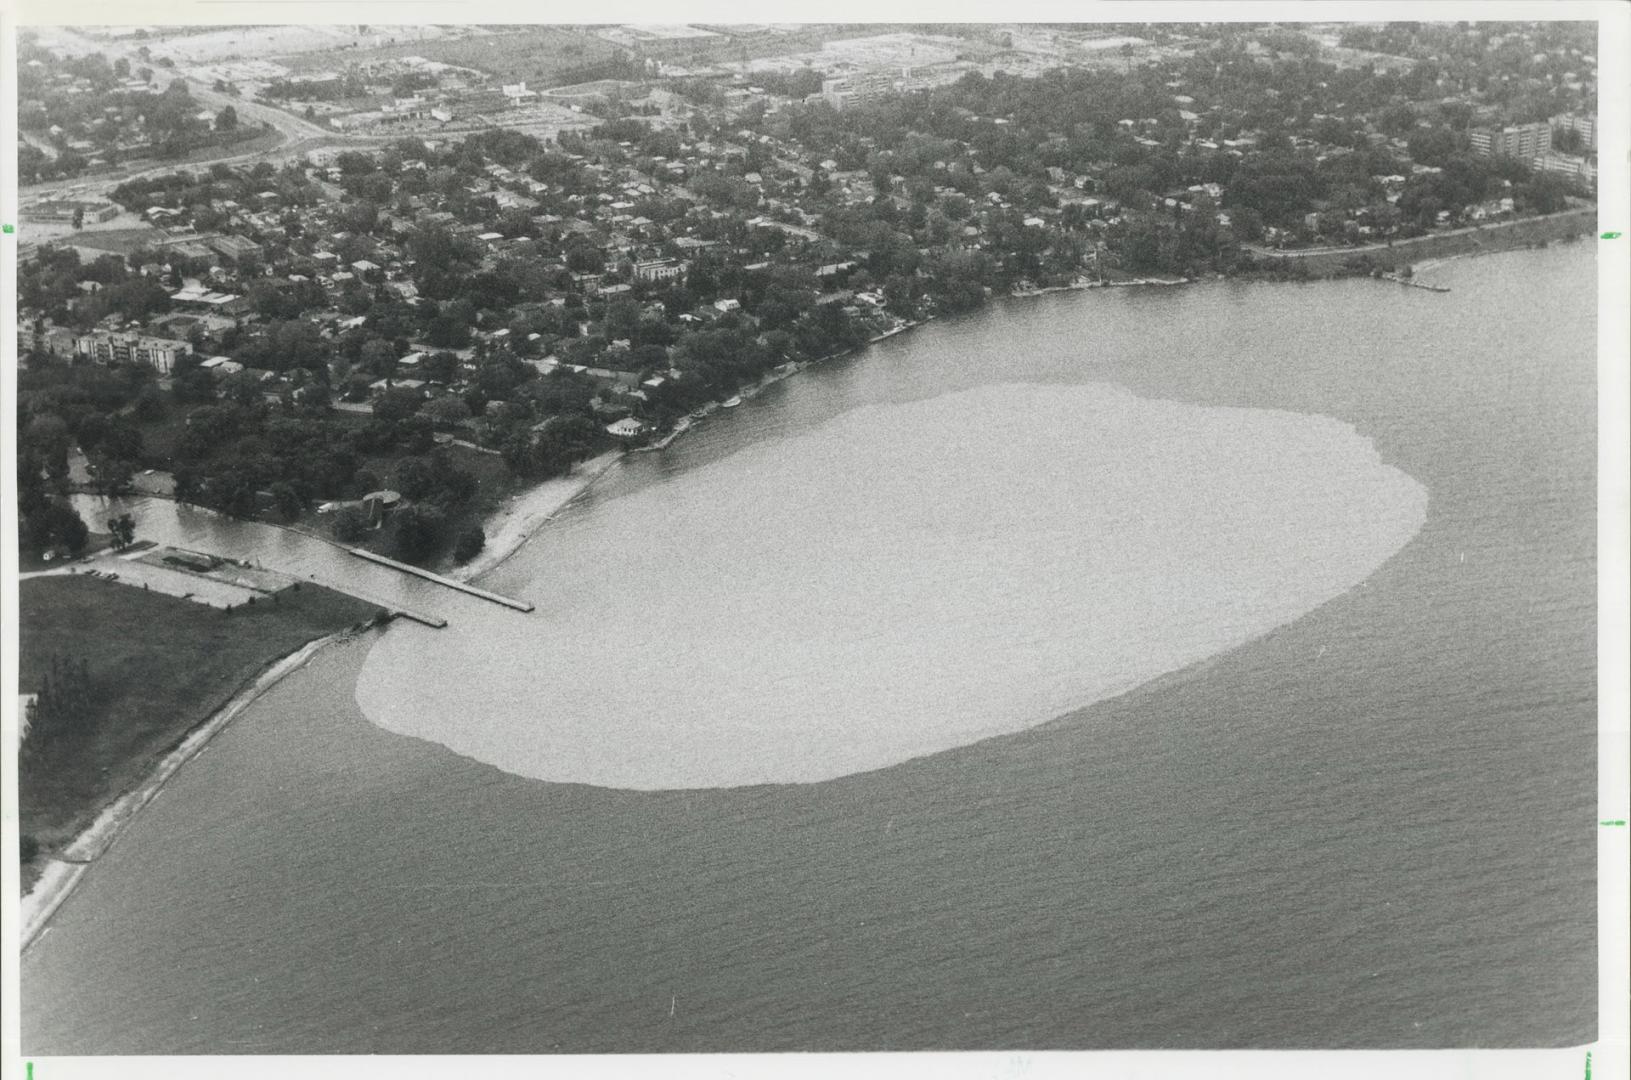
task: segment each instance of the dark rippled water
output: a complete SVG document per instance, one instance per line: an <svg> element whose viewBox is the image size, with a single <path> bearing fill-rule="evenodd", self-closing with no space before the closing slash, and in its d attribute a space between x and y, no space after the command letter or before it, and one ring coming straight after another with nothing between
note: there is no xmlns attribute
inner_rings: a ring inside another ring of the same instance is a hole
<svg viewBox="0 0 1631 1080"><path fill-rule="evenodd" d="M1453 262L1432 273L1455 291L1439 295L1366 281L1061 295L1012 304L895 339L852 361L800 375L657 456L627 467L582 513L763 440L795 435L859 405L917 400L995 382L1115 382L1146 398L1328 415L1350 424L1430 495L1422 531L1363 584L1257 641L1040 727L826 783L680 792L629 792L528 780L369 724L351 697L370 642L334 649L278 687L188 766L91 871L23 962L23 1041L27 1053L547 1052L1161 1047L1564 1046L1595 1036L1595 277L1592 251L1567 246ZM536 572L522 559L491 579L501 590Z"/></svg>

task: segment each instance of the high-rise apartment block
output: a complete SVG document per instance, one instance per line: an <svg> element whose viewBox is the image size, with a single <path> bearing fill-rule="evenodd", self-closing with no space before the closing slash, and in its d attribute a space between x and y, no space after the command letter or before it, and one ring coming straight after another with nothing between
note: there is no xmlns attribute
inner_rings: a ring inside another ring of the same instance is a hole
<svg viewBox="0 0 1631 1080"><path fill-rule="evenodd" d="M1542 156L1550 150L1552 126L1548 123L1540 122L1496 129L1490 128L1473 129L1469 134L1472 149L1477 153L1486 156L1501 156L1514 157L1530 161Z"/></svg>

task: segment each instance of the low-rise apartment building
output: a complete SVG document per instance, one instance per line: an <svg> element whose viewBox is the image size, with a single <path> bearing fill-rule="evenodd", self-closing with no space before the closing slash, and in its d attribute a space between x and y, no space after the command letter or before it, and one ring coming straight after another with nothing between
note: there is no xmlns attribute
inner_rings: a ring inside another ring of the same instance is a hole
<svg viewBox="0 0 1631 1080"><path fill-rule="evenodd" d="M192 354L192 346L187 341L126 332L96 331L80 337L76 343L77 354L102 364L125 363L146 364L162 374L170 372L179 357Z"/></svg>

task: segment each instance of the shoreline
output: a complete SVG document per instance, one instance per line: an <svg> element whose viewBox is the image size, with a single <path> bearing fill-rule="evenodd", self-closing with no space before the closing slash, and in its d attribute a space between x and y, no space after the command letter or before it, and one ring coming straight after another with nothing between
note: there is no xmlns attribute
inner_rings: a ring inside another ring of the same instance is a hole
<svg viewBox="0 0 1631 1080"><path fill-rule="evenodd" d="M356 635L354 628L317 638L266 668L201 724L192 730L141 785L105 806L94 821L55 857L51 858L30 891L21 898L21 952L37 939L93 861L110 847L125 824L162 789L163 785L241 712L282 679L303 667L320 649ZM614 448L581 463L582 472L546 480L516 495L511 505L483 518L483 527L496 524L495 543L469 562L446 573L458 581L472 582L503 564L544 526L603 477L628 451ZM817 364L859 354L873 344L936 321L938 315L926 315L841 352L773 369L754 384L754 393ZM1119 283L1082 283L1007 294L1006 299L1027 299L1044 295L1103 287L1164 287L1201 282L1188 278L1175 280L1138 279ZM1483 248L1454 254L1440 261L1502 252L1513 248ZM293 526L262 522L339 546L335 541ZM698 410L705 417L719 411L719 402L711 402ZM660 450L695 426L689 428L669 435Z"/></svg>
<svg viewBox="0 0 1631 1080"><path fill-rule="evenodd" d="M627 450L610 450L583 463L588 465L614 458L584 478L565 497L533 500L542 487L566 478L546 481L515 496L517 504L483 518L483 529L498 521L502 544L484 550L469 563L449 571L448 577L471 582L500 565L563 509L588 489L624 454L657 454L721 410L720 401L710 401L689 413L693 423L668 433L656 442ZM1070 284L1009 290L992 298L999 300L1029 300L1065 292L1085 292L1092 289L1170 289L1179 285L1198 285L1218 281L1266 281L1275 284L1304 284L1275 277L1220 274L1214 277L1135 277L1126 281L1088 281L1077 279ZM867 339L857 346L804 361L789 361L772 368L739 395L745 400L780 382L816 365L859 354L873 345L937 321L940 315L924 315ZM1481 255L1495 255L1523 248L1491 246L1426 260L1416 271L1428 271L1453 261ZM1449 292L1443 287L1387 277L1386 281L1419 287L1430 292ZM1344 277L1373 277L1368 274L1323 274L1314 281L1338 281ZM1548 217L1572 214L1569 209ZM518 525L513 520L519 510L521 519ZM488 550L500 551L491 559Z"/></svg>
<svg viewBox="0 0 1631 1080"><path fill-rule="evenodd" d="M47 864L30 890L19 899L19 954L25 950L47 930L47 924L96 860L110 849L126 826L156 796L176 773L197 755L242 712L283 679L298 670L327 645L350 639L359 632L354 627L318 637L271 663L239 687L229 700L186 734L141 783L104 806L91 823L57 854L47 857Z"/></svg>
<svg viewBox="0 0 1631 1080"><path fill-rule="evenodd" d="M1014 300L1063 292L1080 291L1103 288L1154 287L1169 287L1193 284L1197 279L1185 277L1171 278L1136 278L1119 281L1077 279L1069 284L1049 286L1011 289L1007 295Z"/></svg>
<svg viewBox="0 0 1631 1080"><path fill-rule="evenodd" d="M482 551L468 562L445 571L447 577L469 584L494 569L510 558L542 527L590 488L620 461L625 451L613 448L583 462L566 475L542 481L516 494L508 505L483 518L481 523L488 540Z"/></svg>
<svg viewBox="0 0 1631 1080"><path fill-rule="evenodd" d="M1241 248L1256 260L1306 266L1312 278L1350 276L1343 271L1349 260L1366 259L1393 268L1448 257L1520 249L1539 243L1594 234L1599 208L1595 202L1588 205L1571 207L1548 214L1470 225L1389 242L1385 241L1343 248L1316 247L1286 250L1245 243Z"/></svg>

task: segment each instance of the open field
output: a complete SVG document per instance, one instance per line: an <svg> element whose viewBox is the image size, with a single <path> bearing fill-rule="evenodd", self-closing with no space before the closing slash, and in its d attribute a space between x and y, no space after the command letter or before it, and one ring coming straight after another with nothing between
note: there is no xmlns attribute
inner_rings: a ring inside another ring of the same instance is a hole
<svg viewBox="0 0 1631 1080"><path fill-rule="evenodd" d="M589 97L609 97L620 92L632 93L640 89L641 84L633 81L603 79L578 84L555 87L547 91L548 96L560 98Z"/></svg>
<svg viewBox="0 0 1631 1080"><path fill-rule="evenodd" d="M109 51L109 43L94 35L94 27L43 26L28 26L19 29L19 38L31 37L41 46L63 56L78 56Z"/></svg>
<svg viewBox="0 0 1631 1080"><path fill-rule="evenodd" d="M18 231L28 240L38 242L56 241L83 247L90 247L125 252L130 249L121 245L134 241L139 245L142 238L161 239L163 235L142 220L139 215L125 212L106 222L87 222L83 228L75 230L71 223L33 221L26 206L19 213L22 228Z"/></svg>
<svg viewBox="0 0 1631 1080"><path fill-rule="evenodd" d="M85 729L62 734L53 741L32 733L19 760L20 832L35 837L43 857L70 841L104 805L138 783L161 758L264 667L307 642L369 619L376 611L371 605L310 584L232 613L88 576L30 578L20 583L20 692L36 692L53 655L86 660L95 708ZM34 876L25 867L24 888Z"/></svg>
<svg viewBox="0 0 1631 1080"><path fill-rule="evenodd" d="M390 42L438 38L446 32L443 28L432 26L370 27L366 33L359 33L356 25L283 25L279 26L233 26L195 34L168 34L147 43L155 54L171 56L179 63L200 64L239 58L266 58L317 53L338 48L365 48Z"/></svg>
<svg viewBox="0 0 1631 1080"><path fill-rule="evenodd" d="M721 67L746 74L765 72L793 72L808 66L828 71L843 67L863 71L892 70L898 74L901 69L953 62L964 46L958 39L943 36L901 32L826 41L819 48L781 55L765 56L745 61L721 63Z"/></svg>
<svg viewBox="0 0 1631 1080"><path fill-rule="evenodd" d="M135 250L161 242L168 237L165 232L145 225L133 227L75 230L70 227L55 223L26 223L28 240L53 243L80 248L126 255Z"/></svg>
<svg viewBox="0 0 1631 1080"><path fill-rule="evenodd" d="M526 81L539 87L553 85L588 65L602 64L619 56L619 49L583 30L547 26L469 28L465 35L428 40L407 40L339 53L313 53L279 60L297 72L331 70L351 63L368 63L414 56L484 71L507 82Z"/></svg>

